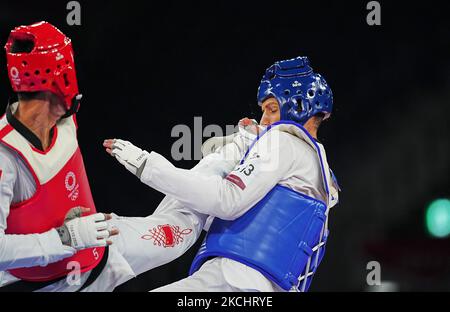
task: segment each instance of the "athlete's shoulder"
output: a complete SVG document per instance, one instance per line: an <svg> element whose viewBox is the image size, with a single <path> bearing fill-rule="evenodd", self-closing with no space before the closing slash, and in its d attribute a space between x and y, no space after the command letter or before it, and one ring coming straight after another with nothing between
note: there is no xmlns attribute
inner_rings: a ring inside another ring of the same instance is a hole
<svg viewBox="0 0 450 312"><path fill-rule="evenodd" d="M267 146L270 150L285 149L291 146L293 141L297 139L289 133L284 131L280 131L280 129L276 127L270 129L263 134L257 139L256 143L260 146Z"/></svg>
<svg viewBox="0 0 450 312"><path fill-rule="evenodd" d="M17 168L17 164L19 161L19 157L17 153L4 145L0 142L0 163L2 168L0 169L5 170L9 169L12 170L16 168Z"/></svg>
<svg viewBox="0 0 450 312"><path fill-rule="evenodd" d="M4 129L8 124L6 117L6 114L2 115L4 116L0 116L0 130Z"/></svg>
<svg viewBox="0 0 450 312"><path fill-rule="evenodd" d="M314 150L311 145L307 140L307 134L302 134L301 130L291 127L288 128L284 127L278 127L272 130L274 131L269 131L269 134L273 140L275 137L279 142L281 147L285 149L289 146L291 150L297 152L300 150Z"/></svg>

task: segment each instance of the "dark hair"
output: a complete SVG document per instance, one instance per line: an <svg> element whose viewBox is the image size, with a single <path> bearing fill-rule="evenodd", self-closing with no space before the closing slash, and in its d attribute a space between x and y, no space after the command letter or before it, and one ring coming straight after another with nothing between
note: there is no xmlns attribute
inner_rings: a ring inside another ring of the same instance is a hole
<svg viewBox="0 0 450 312"><path fill-rule="evenodd" d="M17 96L20 102L21 101L40 100L46 100L47 98L46 92L44 91L37 91L35 92L19 92L18 91Z"/></svg>

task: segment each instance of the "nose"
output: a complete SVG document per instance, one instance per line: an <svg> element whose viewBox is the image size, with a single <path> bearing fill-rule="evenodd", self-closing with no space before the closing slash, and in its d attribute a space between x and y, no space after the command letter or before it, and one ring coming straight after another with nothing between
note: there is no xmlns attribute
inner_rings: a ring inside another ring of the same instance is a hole
<svg viewBox="0 0 450 312"><path fill-rule="evenodd" d="M262 117L261 116L260 125L263 126L267 126L269 122L269 120L268 116L264 113Z"/></svg>
<svg viewBox="0 0 450 312"><path fill-rule="evenodd" d="M274 113L273 112L272 114L270 110L265 110L262 115L260 124L264 126L267 126L274 122L276 117Z"/></svg>

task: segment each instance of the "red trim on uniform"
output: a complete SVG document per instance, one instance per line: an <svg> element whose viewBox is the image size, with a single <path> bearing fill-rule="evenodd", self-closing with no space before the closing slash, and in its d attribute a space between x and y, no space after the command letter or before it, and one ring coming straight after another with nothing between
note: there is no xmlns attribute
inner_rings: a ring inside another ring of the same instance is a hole
<svg viewBox="0 0 450 312"><path fill-rule="evenodd" d="M76 128L78 131L78 125L76 117L75 113L74 115L73 113L72 118L73 120Z"/></svg>
<svg viewBox="0 0 450 312"><path fill-rule="evenodd" d="M242 190L244 190L246 187L245 183L243 182L241 178L233 174L229 174L225 179L231 182L236 185Z"/></svg>
<svg viewBox="0 0 450 312"><path fill-rule="evenodd" d="M30 143L30 146L34 152L38 153L42 155L46 155L49 151L50 152L54 145L55 145L58 134L58 128L56 125L52 128L55 129L52 131L54 131L51 144L49 146L45 151L40 151L42 150L37 149L32 145Z"/></svg>
<svg viewBox="0 0 450 312"><path fill-rule="evenodd" d="M4 128L0 130L0 140L10 132L13 130L11 126L8 123ZM0 168L0 180L2 176L2 171ZM6 114L6 112L0 119L0 120L4 118Z"/></svg>
<svg viewBox="0 0 450 312"><path fill-rule="evenodd" d="M5 127L0 130L0 140L2 139L13 130L15 129L9 124L8 123Z"/></svg>

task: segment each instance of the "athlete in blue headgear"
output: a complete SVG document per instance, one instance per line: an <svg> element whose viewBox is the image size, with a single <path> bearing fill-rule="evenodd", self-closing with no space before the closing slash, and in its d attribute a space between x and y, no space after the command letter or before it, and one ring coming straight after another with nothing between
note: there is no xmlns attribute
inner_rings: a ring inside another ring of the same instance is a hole
<svg viewBox="0 0 450 312"><path fill-rule="evenodd" d="M162 156L154 152L148 153L123 140L107 140L104 145L113 156L144 183L164 193L183 206L204 215L214 217L205 240L193 262L189 277L161 288L157 291L306 291L323 257L328 234L328 222L329 210L338 202L338 185L328 165L323 145L317 139L317 131L321 122L331 115L333 102L331 89L320 75L313 72L306 57L300 57L278 62L267 69L258 90L258 101L263 113L259 126L253 127L257 135L248 146L244 144L245 148L242 159L226 174L205 174L200 171L178 169ZM216 157L228 148L229 144L205 157ZM233 140L241 135L237 133Z"/></svg>

